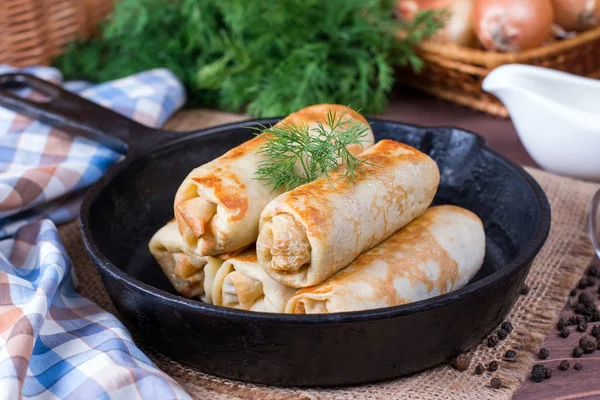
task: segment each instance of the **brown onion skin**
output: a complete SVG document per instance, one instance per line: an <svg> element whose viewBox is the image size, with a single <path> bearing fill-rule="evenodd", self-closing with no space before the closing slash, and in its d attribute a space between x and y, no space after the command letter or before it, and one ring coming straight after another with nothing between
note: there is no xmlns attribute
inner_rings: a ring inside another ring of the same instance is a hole
<svg viewBox="0 0 600 400"><path fill-rule="evenodd" d="M551 0L476 0L474 14L474 25L477 36L484 47L491 50L516 52L538 47L551 37L554 15Z"/></svg>
<svg viewBox="0 0 600 400"><path fill-rule="evenodd" d="M600 24L600 0L553 0L553 4L555 15L555 22L560 26L567 31L575 31L580 32L591 28Z"/></svg>
<svg viewBox="0 0 600 400"><path fill-rule="evenodd" d="M419 11L428 10L447 10L451 13L449 16L446 27L441 29L429 39L438 43L453 43L465 46L473 46L476 42L475 33L472 24L472 12L474 5L477 0L396 0L396 11L401 20L411 21ZM456 8L458 12L452 13Z"/></svg>

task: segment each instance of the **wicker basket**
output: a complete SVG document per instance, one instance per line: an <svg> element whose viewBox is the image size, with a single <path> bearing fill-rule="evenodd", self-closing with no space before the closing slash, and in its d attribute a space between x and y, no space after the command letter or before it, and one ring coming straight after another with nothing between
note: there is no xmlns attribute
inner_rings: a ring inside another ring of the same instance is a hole
<svg viewBox="0 0 600 400"><path fill-rule="evenodd" d="M559 41L534 49L515 54L471 49L449 44L423 43L418 47L418 52L425 62L425 67L418 75L406 68L400 75L400 82L444 99L501 117L508 117L508 112L499 100L482 90L481 85L484 78L491 70L502 64L517 63L541 66L594 78L600 78L600 28L596 28L569 39Z"/></svg>
<svg viewBox="0 0 600 400"><path fill-rule="evenodd" d="M31 65L48 65L53 57L61 53L70 41L77 37L86 38L93 34L98 23L102 21L112 9L114 0L0 0L0 63L4 63L19 67Z"/></svg>

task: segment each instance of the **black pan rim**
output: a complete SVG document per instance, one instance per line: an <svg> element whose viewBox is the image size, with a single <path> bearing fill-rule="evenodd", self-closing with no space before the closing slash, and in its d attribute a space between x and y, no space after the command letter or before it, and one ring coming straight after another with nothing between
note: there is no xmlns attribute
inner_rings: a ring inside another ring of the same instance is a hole
<svg viewBox="0 0 600 400"><path fill-rule="evenodd" d="M183 308L210 316L239 320L268 323L311 324L333 324L367 322L395 318L439 308L479 292L506 280L516 271L531 264L548 238L551 222L551 209L544 191L530 174L521 167L495 151L488 146L486 140L481 135L455 127L441 126L423 126L376 118L367 118L370 123L378 122L395 124L423 129L456 129L476 137L480 144L482 150L494 156L505 166L525 179L533 191L540 209L540 221L535 233L523 251L502 269L480 280L453 292L404 305L368 310L326 314L299 315L248 311L211 305L200 301L177 296L156 288L128 275L104 256L94 243L87 223L91 203L115 176L138 158L158 151L192 137L207 136L230 129L235 129L258 124L268 125L276 122L282 118L248 120L222 125L191 133L182 134L182 137L169 141L159 149L150 150L138 153L115 165L88 190L84 198L79 215L80 229L84 244L95 264L105 273L129 287L178 308Z"/></svg>

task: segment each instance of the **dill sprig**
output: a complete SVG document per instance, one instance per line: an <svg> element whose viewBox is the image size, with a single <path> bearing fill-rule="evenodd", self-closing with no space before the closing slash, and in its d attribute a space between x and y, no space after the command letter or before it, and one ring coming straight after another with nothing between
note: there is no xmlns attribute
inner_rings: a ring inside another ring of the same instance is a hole
<svg viewBox="0 0 600 400"><path fill-rule="evenodd" d="M258 168L255 174L256 179L266 181L274 190L280 187L289 190L316 179L321 176L325 176L329 180L329 173L341 165L345 165L345 176L350 181L355 180L357 173L361 172L364 161L355 156L346 148L350 145L365 143L369 127L351 118L345 118L347 109L340 112L328 110L325 120L317 122L317 126L311 127L305 123L297 124L284 122L269 128L262 126L254 129L263 132L266 142L257 153L264 155L264 160L259 163Z"/></svg>

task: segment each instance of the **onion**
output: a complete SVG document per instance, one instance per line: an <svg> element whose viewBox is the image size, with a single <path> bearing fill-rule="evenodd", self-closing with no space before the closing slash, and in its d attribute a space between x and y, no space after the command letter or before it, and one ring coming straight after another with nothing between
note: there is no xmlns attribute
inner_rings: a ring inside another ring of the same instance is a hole
<svg viewBox="0 0 600 400"><path fill-rule="evenodd" d="M480 41L486 49L514 52L538 47L551 37L554 15L551 0L476 0L474 12L474 22L475 30Z"/></svg>
<svg viewBox="0 0 600 400"><path fill-rule="evenodd" d="M555 13L555 22L567 31L582 31L598 25L600 22L600 1L596 0L553 0L553 4Z"/></svg>
<svg viewBox="0 0 600 400"><path fill-rule="evenodd" d="M450 14L445 26L433 35L429 40L440 43L453 43L464 46L469 46L475 43L475 36L472 24L472 17L473 7L476 0L397 0L396 5L396 10L400 18L406 21L412 21L419 11L430 10L440 10L444 9L448 10Z"/></svg>

